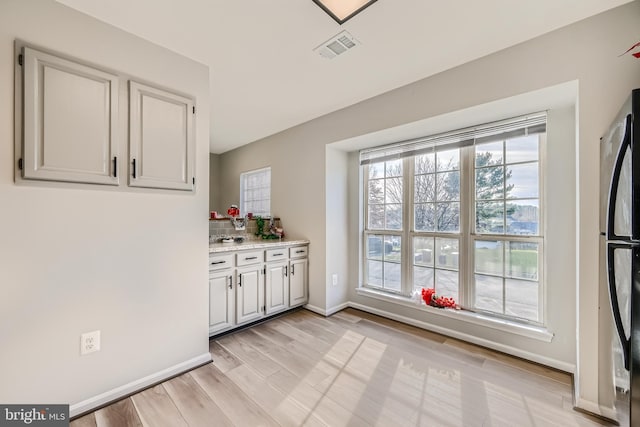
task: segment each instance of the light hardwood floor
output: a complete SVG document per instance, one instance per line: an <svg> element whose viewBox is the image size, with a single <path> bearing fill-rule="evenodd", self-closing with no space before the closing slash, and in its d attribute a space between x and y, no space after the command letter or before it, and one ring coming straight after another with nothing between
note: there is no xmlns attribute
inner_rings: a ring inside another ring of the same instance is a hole
<svg viewBox="0 0 640 427"><path fill-rule="evenodd" d="M427 331L352 309L348 309L326 318L302 309L253 327L210 341L210 348L214 362L72 421L71 426L301 426L600 426L608 423L572 410L571 379L569 375Z"/></svg>

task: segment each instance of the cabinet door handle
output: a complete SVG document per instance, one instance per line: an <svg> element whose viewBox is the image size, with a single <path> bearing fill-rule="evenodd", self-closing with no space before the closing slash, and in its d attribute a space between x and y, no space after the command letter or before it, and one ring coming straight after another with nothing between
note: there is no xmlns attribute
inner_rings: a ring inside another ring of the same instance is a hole
<svg viewBox="0 0 640 427"><path fill-rule="evenodd" d="M226 263L226 260L220 260L222 261L217 261L211 262L211 265L215 265L222 264Z"/></svg>
<svg viewBox="0 0 640 427"><path fill-rule="evenodd" d="M117 178L118 167L117 164L117 156L114 156L113 163L113 168L114 168L113 172L113 176Z"/></svg>
<svg viewBox="0 0 640 427"><path fill-rule="evenodd" d="M253 260L257 259L257 256L254 256L250 257L245 257L245 260Z"/></svg>
<svg viewBox="0 0 640 427"><path fill-rule="evenodd" d="M135 180L137 178L136 173L136 161L135 157L132 161L132 175Z"/></svg>
<svg viewBox="0 0 640 427"><path fill-rule="evenodd" d="M242 274L240 274L239 277L239 281L238 286L241 287L242 287Z"/></svg>
<svg viewBox="0 0 640 427"><path fill-rule="evenodd" d="M230 274L229 279L229 289L232 289L232 277Z"/></svg>
<svg viewBox="0 0 640 427"><path fill-rule="evenodd" d="M294 264L292 264L291 267L291 275L294 275Z"/></svg>
<svg viewBox="0 0 640 427"><path fill-rule="evenodd" d="M287 276L288 268L286 265L284 268L284 273L285 277Z"/></svg>

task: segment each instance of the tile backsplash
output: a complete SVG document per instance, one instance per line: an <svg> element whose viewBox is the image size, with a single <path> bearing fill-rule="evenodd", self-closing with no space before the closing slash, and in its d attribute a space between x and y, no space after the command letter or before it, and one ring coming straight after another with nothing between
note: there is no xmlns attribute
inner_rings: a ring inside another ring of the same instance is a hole
<svg viewBox="0 0 640 427"><path fill-rule="evenodd" d="M217 219L209 221L209 236L210 242L215 242L224 237L232 237L243 236L246 240L259 239L255 234L257 232L256 219L248 220L246 225L246 229L241 231L235 229L230 219ZM276 227L281 227L281 220L278 218L274 219ZM265 219L265 229L268 229L269 220Z"/></svg>

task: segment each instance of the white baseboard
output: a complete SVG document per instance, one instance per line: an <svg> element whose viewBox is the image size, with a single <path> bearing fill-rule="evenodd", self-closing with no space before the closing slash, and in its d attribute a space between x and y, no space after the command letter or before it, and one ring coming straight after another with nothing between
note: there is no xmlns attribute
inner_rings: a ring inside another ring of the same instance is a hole
<svg viewBox="0 0 640 427"><path fill-rule="evenodd" d="M318 307L307 304L303 307L313 312L321 315L327 317L333 314L350 307L350 302L346 302L327 309L322 309Z"/></svg>
<svg viewBox="0 0 640 427"><path fill-rule="evenodd" d="M160 382L179 374L209 362L212 360L211 353L206 353L152 374L113 389L77 403L70 405L70 418L85 413L102 406L108 403L136 392L156 383Z"/></svg>
<svg viewBox="0 0 640 427"><path fill-rule="evenodd" d="M327 316L326 311L326 310L309 304L305 304L307 305L304 305L304 308L315 313L319 314L323 316Z"/></svg>
<svg viewBox="0 0 640 427"><path fill-rule="evenodd" d="M487 340L451 329L431 324L418 320L353 302L349 302L348 305L353 308L392 319L424 329L438 333L499 351L528 360L558 369L565 372L575 373L575 365L565 362L543 356L534 354L517 348Z"/></svg>
<svg viewBox="0 0 640 427"><path fill-rule="evenodd" d="M326 316L330 316L331 315L347 308L350 307L350 303L348 302L346 302L330 308L326 310Z"/></svg>
<svg viewBox="0 0 640 427"><path fill-rule="evenodd" d="M617 413L614 407L607 407L603 406L591 401L581 398L577 398L574 406L578 409L598 415L607 418L611 420L617 420Z"/></svg>

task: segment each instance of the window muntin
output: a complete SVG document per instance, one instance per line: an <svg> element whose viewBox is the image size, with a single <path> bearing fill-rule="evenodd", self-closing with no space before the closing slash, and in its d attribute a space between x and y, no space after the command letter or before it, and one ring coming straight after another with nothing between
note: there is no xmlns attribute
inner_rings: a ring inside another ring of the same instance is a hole
<svg viewBox="0 0 640 427"><path fill-rule="evenodd" d="M369 168L368 187L367 191L368 203L368 229L373 230L401 230L403 223L403 201L404 195L403 172L403 164L401 159L371 164Z"/></svg>
<svg viewBox="0 0 640 427"><path fill-rule="evenodd" d="M540 244L536 242L530 242L503 240L474 240L474 308L506 316L529 320L535 322L540 322L540 299L541 287L539 279Z"/></svg>
<svg viewBox="0 0 640 427"><path fill-rule="evenodd" d="M459 232L460 225L460 149L455 149L418 155L414 157L414 175L413 179L414 193L413 197L414 227L416 231L433 232Z"/></svg>
<svg viewBox="0 0 640 427"><path fill-rule="evenodd" d="M435 288L437 294L452 297L458 300L459 296L459 239L430 236L415 236L413 239L413 291L423 288Z"/></svg>
<svg viewBox="0 0 640 427"><path fill-rule="evenodd" d="M271 215L270 197L271 191L271 167L245 172L240 175L240 210L242 214L253 213L254 215L267 216Z"/></svg>
<svg viewBox="0 0 640 427"><path fill-rule="evenodd" d="M435 148L396 160L396 174L387 174L387 161L376 163L372 159L365 163L365 191L371 179L383 179L380 171L384 171L384 179L397 178L402 184L404 198L400 208L405 213L404 226L397 229L379 228L385 235L392 234L400 238L400 257L395 261L385 259L382 263L395 263L392 271L394 280L387 284L382 279L370 284L368 274L383 278L386 264L374 266L382 272L373 274L372 266L366 265L364 285L408 295L424 287L434 287L439 295L454 297L463 308L526 322L543 323L543 285L541 280L543 240L541 219L541 143L544 139L544 133L521 137L510 138L451 149ZM376 232L365 223L365 238ZM400 271L400 284L394 279Z"/></svg>
<svg viewBox="0 0 640 427"><path fill-rule="evenodd" d="M539 151L538 134L524 137L476 145L474 158L475 192L475 230L477 234L539 235L540 180L539 171Z"/></svg>
<svg viewBox="0 0 640 427"><path fill-rule="evenodd" d="M366 241L367 265L367 282L369 286L380 288L396 292L401 292L401 279L402 257L401 249L402 237L394 235L369 234Z"/></svg>
<svg viewBox="0 0 640 427"><path fill-rule="evenodd" d="M541 244L540 231L540 172L539 155L540 147L538 134L477 145L474 150L475 204L475 234L472 239L474 266L473 305L474 309L536 322L541 322L542 290L539 277ZM518 236L531 236L525 240L514 240ZM492 235L492 240L484 239L481 235Z"/></svg>

